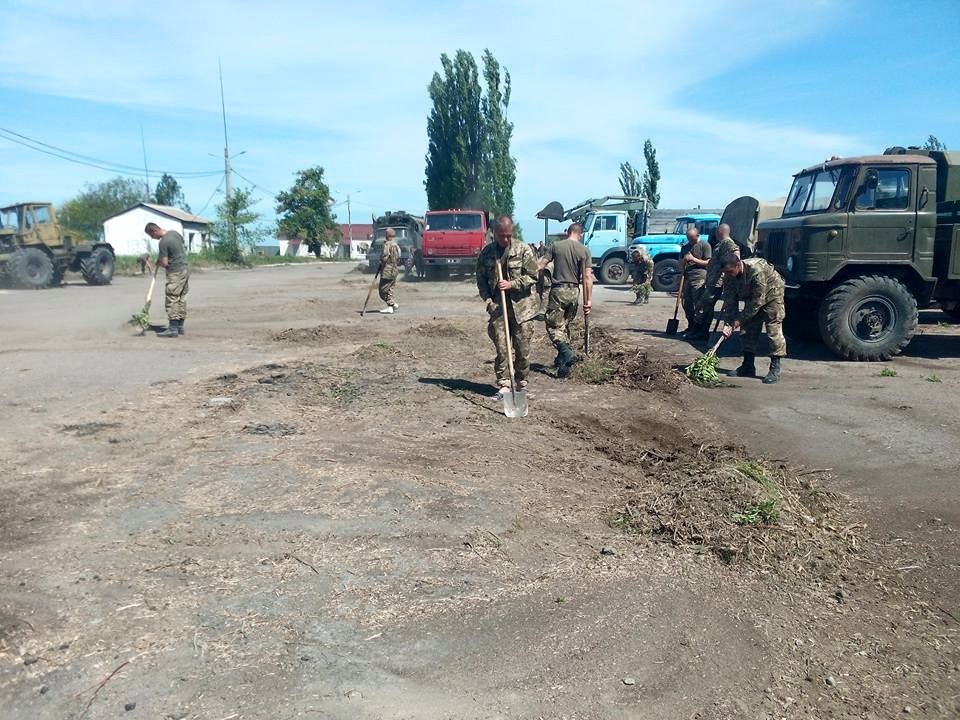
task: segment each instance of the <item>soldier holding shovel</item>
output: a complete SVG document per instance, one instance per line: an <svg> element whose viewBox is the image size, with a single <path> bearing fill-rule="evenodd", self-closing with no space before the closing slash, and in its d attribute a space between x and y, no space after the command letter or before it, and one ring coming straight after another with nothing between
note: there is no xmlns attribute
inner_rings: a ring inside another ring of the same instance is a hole
<svg viewBox="0 0 960 720"><path fill-rule="evenodd" d="M500 216L495 225L495 242L487 244L479 254L476 269L476 279L480 297L485 301L489 317L488 334L496 349L495 371L498 387L501 392L511 389L512 379L508 375L508 342L506 326L508 325L512 342L517 390L526 389L530 363L529 357L534 318L538 311L538 299L535 290L539 269L532 248L513 237L513 220L508 216ZM501 297L506 297L506 309L501 304ZM507 323L503 317L503 313L507 314Z"/></svg>

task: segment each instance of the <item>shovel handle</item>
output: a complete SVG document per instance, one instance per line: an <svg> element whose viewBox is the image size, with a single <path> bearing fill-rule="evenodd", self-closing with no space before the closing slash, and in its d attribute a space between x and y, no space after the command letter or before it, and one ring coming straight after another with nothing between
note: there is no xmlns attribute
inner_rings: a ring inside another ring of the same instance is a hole
<svg viewBox="0 0 960 720"><path fill-rule="evenodd" d="M514 366L512 352L512 342L508 312L506 292L500 288L501 307L505 333L506 351L511 387L511 392L514 397L516 392L514 376ZM498 283L503 281L503 275L501 261L499 257L496 262Z"/></svg>
<svg viewBox="0 0 960 720"><path fill-rule="evenodd" d="M675 321L678 317L679 309L683 291L685 278L683 274L681 274L680 282L679 282L675 307L673 318Z"/></svg>
<svg viewBox="0 0 960 720"><path fill-rule="evenodd" d="M158 266L154 271L154 272L145 297L145 304L150 302L152 297L156 282L159 268Z"/></svg>

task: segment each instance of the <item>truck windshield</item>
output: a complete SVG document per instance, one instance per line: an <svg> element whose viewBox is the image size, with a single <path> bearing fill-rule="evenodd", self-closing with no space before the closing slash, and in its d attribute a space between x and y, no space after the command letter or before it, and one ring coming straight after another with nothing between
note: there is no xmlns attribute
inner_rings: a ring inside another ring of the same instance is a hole
<svg viewBox="0 0 960 720"><path fill-rule="evenodd" d="M16 229L18 226L18 222L16 209L2 209L0 212L0 227L11 229Z"/></svg>
<svg viewBox="0 0 960 720"><path fill-rule="evenodd" d="M482 215L478 213L445 213L433 215L429 213L426 218L426 230L448 230L477 231L482 230Z"/></svg>
<svg viewBox="0 0 960 720"><path fill-rule="evenodd" d="M783 216L826 211L831 206L831 202L841 177L847 168L829 168L817 172L800 175L795 179L790 191L783 212Z"/></svg>

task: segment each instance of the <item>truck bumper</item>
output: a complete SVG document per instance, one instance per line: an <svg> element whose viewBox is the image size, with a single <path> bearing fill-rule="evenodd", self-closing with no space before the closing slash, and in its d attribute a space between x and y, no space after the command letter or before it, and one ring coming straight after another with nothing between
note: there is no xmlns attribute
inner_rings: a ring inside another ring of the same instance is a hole
<svg viewBox="0 0 960 720"><path fill-rule="evenodd" d="M477 260L475 256L467 257L435 257L425 256L424 259L427 266L440 267L444 267L460 269L467 268L475 268Z"/></svg>

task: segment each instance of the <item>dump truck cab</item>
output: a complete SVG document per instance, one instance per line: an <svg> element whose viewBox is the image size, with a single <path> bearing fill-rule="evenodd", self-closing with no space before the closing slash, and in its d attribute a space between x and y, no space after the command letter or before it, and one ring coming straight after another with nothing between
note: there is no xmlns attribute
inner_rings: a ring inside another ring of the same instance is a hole
<svg viewBox="0 0 960 720"><path fill-rule="evenodd" d="M815 328L832 351L846 359L885 360L900 352L909 342L917 328L917 309L936 299L944 303L945 310L955 306L957 287L956 264L951 274L950 265L957 252L956 200L960 198L960 179L949 180L958 173L959 153L893 149L882 155L836 158L796 173L780 218L759 224L756 252L773 264L786 279L789 323L799 334L811 335Z"/></svg>

